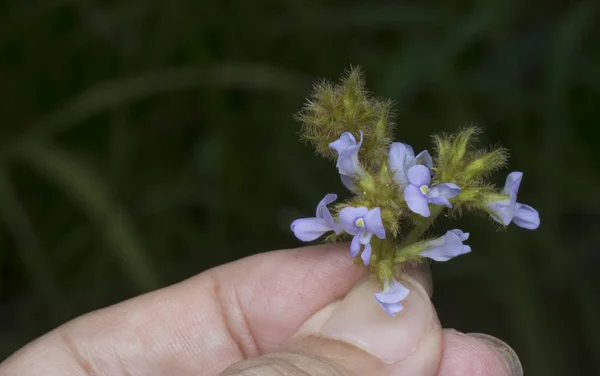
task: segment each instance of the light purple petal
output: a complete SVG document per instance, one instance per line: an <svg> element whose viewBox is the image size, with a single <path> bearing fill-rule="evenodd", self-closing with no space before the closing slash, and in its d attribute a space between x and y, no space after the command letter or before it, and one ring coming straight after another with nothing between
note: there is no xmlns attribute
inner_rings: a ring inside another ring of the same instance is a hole
<svg viewBox="0 0 600 376"><path fill-rule="evenodd" d="M445 245L441 245L443 246L438 246L430 248L422 252L421 251L421 256L430 258L436 261L443 262L448 260L456 256L455 252L459 252L463 247L458 247L452 248Z"/></svg>
<svg viewBox="0 0 600 376"><path fill-rule="evenodd" d="M438 205L442 205L447 207L452 208L452 206L448 199L455 197L463 190L455 184L451 183L443 183L438 185L431 188L427 195L431 203Z"/></svg>
<svg viewBox="0 0 600 376"><path fill-rule="evenodd" d="M301 218L293 221L290 227L296 237L301 240L306 242L314 240L321 236L325 233L332 230L324 220L319 218Z"/></svg>
<svg viewBox="0 0 600 376"><path fill-rule="evenodd" d="M365 229L370 232L376 235L379 239L384 239L386 235L384 226L382 222L381 213L380 208L378 207L368 211L364 217L365 225Z"/></svg>
<svg viewBox="0 0 600 376"><path fill-rule="evenodd" d="M316 213L316 217L322 219L330 226L333 231L337 234L341 233L342 230L340 225L334 221L333 217L332 217L330 212L326 205L333 203L337 198L337 194L327 194L319 203L317 207Z"/></svg>
<svg viewBox="0 0 600 376"><path fill-rule="evenodd" d="M393 317L404 308L400 302L402 301L409 295L410 291L395 280L392 280L391 285L384 287L384 291L374 294L376 301L384 310L388 314Z"/></svg>
<svg viewBox="0 0 600 376"><path fill-rule="evenodd" d="M360 243L365 245L370 243L370 241L373 235L374 234L366 230L362 230L361 232L356 235L359 237Z"/></svg>
<svg viewBox="0 0 600 376"><path fill-rule="evenodd" d="M413 149L410 145L403 143L399 142L395 142L390 145L389 156L389 160L395 162L390 164L391 168L393 163L398 169L402 168L406 168L412 163L415 158L415 155Z"/></svg>
<svg viewBox="0 0 600 376"><path fill-rule="evenodd" d="M503 191L504 194L510 195L510 202L513 207L516 202L516 200L523 174L524 173L516 171L510 173L507 177Z"/></svg>
<svg viewBox="0 0 600 376"><path fill-rule="evenodd" d="M339 139L329 144L329 148L334 150L339 154L340 154L350 147L355 146L357 145L355 137L349 132L344 132L340 137Z"/></svg>
<svg viewBox="0 0 600 376"><path fill-rule="evenodd" d="M430 213L427 197L421 192L417 186L413 185L408 185L404 191L404 198L408 206L412 211L425 217L429 217Z"/></svg>
<svg viewBox="0 0 600 376"><path fill-rule="evenodd" d="M539 213L535 209L530 206L524 204L516 203L516 208L513 219L513 223L520 227L531 230L534 230L538 228L540 224L540 220Z"/></svg>
<svg viewBox="0 0 600 376"><path fill-rule="evenodd" d="M463 232L462 230L458 229L454 229L447 231L454 234L462 241L465 241L469 239L470 233Z"/></svg>
<svg viewBox="0 0 600 376"><path fill-rule="evenodd" d="M339 216L342 227L346 230L349 234L354 235L363 230L355 225L355 221L360 217L364 216L369 210L365 207L346 207L340 211Z"/></svg>
<svg viewBox="0 0 600 376"><path fill-rule="evenodd" d="M428 186L430 183L430 169L425 166L421 165L417 165L410 168L407 173L407 177L410 184L420 187L424 185Z"/></svg>
<svg viewBox="0 0 600 376"><path fill-rule="evenodd" d="M316 213L316 217L319 218L324 218L323 215L323 209L326 209L326 205L328 205L336 201L338 195L334 194L326 194L324 198L321 200L317 206Z"/></svg>
<svg viewBox="0 0 600 376"><path fill-rule="evenodd" d="M338 154L338 158L336 166L340 174L349 177L341 181L350 189L352 189L354 184L350 185L348 178L353 179L357 179L364 174L364 170L361 165L358 158L358 153L363 141L363 132L360 130L360 140L357 145L356 140L352 134L348 132L344 132L339 139L329 144L329 148L336 150Z"/></svg>
<svg viewBox="0 0 600 376"><path fill-rule="evenodd" d="M353 179L357 179L364 174L364 170L361 165L358 158L358 154L359 146L352 148L350 148L343 152L338 158L336 166L340 174L347 176Z"/></svg>
<svg viewBox="0 0 600 376"><path fill-rule="evenodd" d="M432 158L428 151L426 150L425 150L421 152L414 158L413 165L421 164L426 166L430 169L434 168L433 167L433 163Z"/></svg>
<svg viewBox="0 0 600 376"><path fill-rule="evenodd" d="M462 247L463 240L465 233L460 230L454 229L456 230L447 231L444 235L444 245L448 246L452 246L461 245ZM467 237L468 239L468 234Z"/></svg>
<svg viewBox="0 0 600 376"><path fill-rule="evenodd" d="M507 227L513 219L514 211L508 200L500 200L502 201L494 202L487 205L490 210L490 216L497 222Z"/></svg>
<svg viewBox="0 0 600 376"><path fill-rule="evenodd" d="M377 302L379 305L386 313L392 317L395 317L397 313L398 313L404 309L403 305L399 303L387 304L383 304L378 301Z"/></svg>
<svg viewBox="0 0 600 376"><path fill-rule="evenodd" d="M394 279L393 278L389 288L391 292L392 292L396 295L395 296L399 298L399 300L404 300L409 294L410 290Z"/></svg>
<svg viewBox="0 0 600 376"><path fill-rule="evenodd" d="M359 234L358 234L354 236L351 243L350 251L350 255L353 259L358 254L361 248L360 238Z"/></svg>
<svg viewBox="0 0 600 376"><path fill-rule="evenodd" d="M443 237L443 244L434 246L427 249L421 253L421 256L427 257L437 261L443 262L460 255L470 252L471 248L468 246L463 245L463 240L467 239L469 234L465 233L460 230L449 230ZM435 244L439 244L436 238Z"/></svg>
<svg viewBox="0 0 600 376"><path fill-rule="evenodd" d="M435 196L433 197L428 197L430 203L437 205L445 206L449 208L453 208L451 204L446 197L442 196Z"/></svg>
<svg viewBox="0 0 600 376"><path fill-rule="evenodd" d="M401 301L405 299L409 294L410 290L405 287L397 281L393 279L389 287L383 291L375 294L377 300L382 303L396 303Z"/></svg>
<svg viewBox="0 0 600 376"><path fill-rule="evenodd" d="M448 199L454 198L462 192L462 189L457 185L453 183L442 183L431 188L430 194L434 196L442 196Z"/></svg>
<svg viewBox="0 0 600 376"><path fill-rule="evenodd" d="M408 179L406 175L407 171L414 159L414 150L408 145L403 143L397 142L391 144L389 151L388 162L390 170L393 174L394 181L403 187L409 184Z"/></svg>
<svg viewBox="0 0 600 376"><path fill-rule="evenodd" d="M340 175L341 180L345 187L351 191L354 191L356 186L355 181L352 177L344 175Z"/></svg>
<svg viewBox="0 0 600 376"><path fill-rule="evenodd" d="M363 134L361 130L360 135L360 140L358 144L349 146L339 152L339 155L336 166L340 174L341 175L345 175L353 179L358 179L365 174L365 172L360 163L358 159L358 151L359 151L363 141Z"/></svg>
<svg viewBox="0 0 600 376"><path fill-rule="evenodd" d="M365 266L367 266L370 264L370 260L372 252L372 248L370 244L365 244L364 250L363 251L361 255L361 259L362 259Z"/></svg>
<svg viewBox="0 0 600 376"><path fill-rule="evenodd" d="M504 186L503 193L509 195L509 198L489 203L490 214L494 220L506 226L512 221L519 226L528 229L536 229L539 225L539 213L534 209L528 206L516 202L518 192L523 175L522 172L515 171L508 175Z"/></svg>

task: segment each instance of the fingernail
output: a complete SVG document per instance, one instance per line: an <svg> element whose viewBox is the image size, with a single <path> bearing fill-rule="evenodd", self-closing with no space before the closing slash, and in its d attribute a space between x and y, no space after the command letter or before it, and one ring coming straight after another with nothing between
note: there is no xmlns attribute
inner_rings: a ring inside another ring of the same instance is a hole
<svg viewBox="0 0 600 376"><path fill-rule="evenodd" d="M419 345L421 339L429 329L435 327L435 314L427 293L420 284L408 275L404 275L397 280L411 291L408 296L402 303L405 308L394 317L389 316L375 301L373 294L382 290L380 283L372 277L366 279L351 291L340 303L320 330L321 335L346 342L362 349L379 358L384 362L390 364L400 362L410 355Z"/></svg>
<svg viewBox="0 0 600 376"><path fill-rule="evenodd" d="M486 334L480 333L470 333L466 335L479 339L484 342L492 348L503 360L507 368L507 370L511 376L523 376L523 369L520 361L516 353L509 345L502 341L492 336Z"/></svg>
<svg viewBox="0 0 600 376"><path fill-rule="evenodd" d="M397 270L398 274L404 273L415 279L425 290L431 299L433 292L433 282L431 274L430 265L426 258L425 260L420 262L420 264L413 265L409 268L401 269L401 265Z"/></svg>

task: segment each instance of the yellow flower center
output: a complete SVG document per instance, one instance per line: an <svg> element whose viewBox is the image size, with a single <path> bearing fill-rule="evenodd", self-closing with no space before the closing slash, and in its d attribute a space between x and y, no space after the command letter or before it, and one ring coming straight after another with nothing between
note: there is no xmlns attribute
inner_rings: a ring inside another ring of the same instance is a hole
<svg viewBox="0 0 600 376"><path fill-rule="evenodd" d="M423 185L419 188L421 192L425 195L428 193L429 189L430 188L426 185Z"/></svg>
<svg viewBox="0 0 600 376"><path fill-rule="evenodd" d="M360 228L364 228L365 226L364 220L362 217L360 218L355 221L355 225Z"/></svg>

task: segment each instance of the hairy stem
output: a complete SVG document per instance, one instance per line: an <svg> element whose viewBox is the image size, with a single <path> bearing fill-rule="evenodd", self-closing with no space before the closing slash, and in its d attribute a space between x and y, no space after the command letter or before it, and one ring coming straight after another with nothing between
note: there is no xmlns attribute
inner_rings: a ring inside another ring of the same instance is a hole
<svg viewBox="0 0 600 376"><path fill-rule="evenodd" d="M444 207L436 205L433 208L429 217L423 219L416 223L412 229L407 235L402 242L403 245L408 245L417 241L428 229L432 225L435 220L443 211Z"/></svg>

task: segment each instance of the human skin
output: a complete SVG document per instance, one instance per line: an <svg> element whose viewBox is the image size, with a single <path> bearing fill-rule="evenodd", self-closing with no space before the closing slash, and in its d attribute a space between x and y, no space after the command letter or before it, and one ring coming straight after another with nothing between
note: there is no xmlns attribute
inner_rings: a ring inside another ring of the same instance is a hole
<svg viewBox="0 0 600 376"><path fill-rule="evenodd" d="M63 325L27 345L0 364L0 376L59 375L63 376L138 375L151 376L274 375L367 375L422 376L482 375L489 376L522 375L520 363L511 348L497 339L480 334L466 335L451 329L442 329L430 299L432 288L428 267L424 266L407 270L399 275L399 280L412 291L403 302L405 309L394 318L387 316L375 302L373 293L381 288L368 274L365 268L355 266L349 256L347 245L323 245L260 254L211 269L185 281L82 316Z"/></svg>

